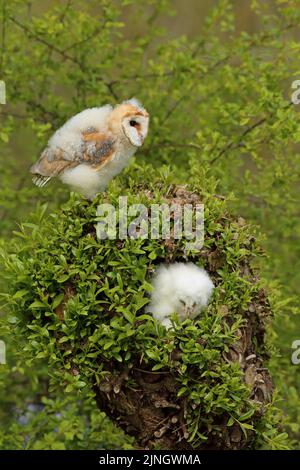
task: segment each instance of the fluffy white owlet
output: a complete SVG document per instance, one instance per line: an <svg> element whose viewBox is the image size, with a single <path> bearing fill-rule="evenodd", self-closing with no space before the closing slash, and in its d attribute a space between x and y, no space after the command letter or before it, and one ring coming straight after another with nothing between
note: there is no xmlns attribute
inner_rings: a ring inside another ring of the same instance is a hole
<svg viewBox="0 0 300 470"><path fill-rule="evenodd" d="M46 148L37 162L29 169L33 175L33 182L40 187L45 186L52 177L59 177L61 181L70 186L87 198L93 199L97 193L104 191L111 179L119 173L127 166L130 158L143 143L148 131L149 115L140 103L134 98L113 107L109 105L87 109L74 116L58 129L50 139Z"/></svg>
<svg viewBox="0 0 300 470"><path fill-rule="evenodd" d="M153 289L151 295L150 302L146 307L146 312L150 313L167 328L172 328L172 324L169 317L174 313L177 313L180 321L183 321L188 318L194 319L208 303L214 289L214 285L206 271L192 263L175 263L170 265L160 265L153 276L152 283Z"/></svg>

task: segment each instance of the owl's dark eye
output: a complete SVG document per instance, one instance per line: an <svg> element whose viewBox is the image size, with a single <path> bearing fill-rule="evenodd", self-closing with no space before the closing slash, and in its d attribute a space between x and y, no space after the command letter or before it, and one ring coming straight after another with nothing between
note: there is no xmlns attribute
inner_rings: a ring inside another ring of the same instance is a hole
<svg viewBox="0 0 300 470"><path fill-rule="evenodd" d="M138 123L134 120L130 120L129 124L131 125L129 126L135 127Z"/></svg>

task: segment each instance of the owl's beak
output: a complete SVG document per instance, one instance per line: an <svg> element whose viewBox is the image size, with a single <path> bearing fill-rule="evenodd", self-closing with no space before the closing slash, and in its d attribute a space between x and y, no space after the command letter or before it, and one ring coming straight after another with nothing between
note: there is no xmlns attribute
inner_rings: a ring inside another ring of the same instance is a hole
<svg viewBox="0 0 300 470"><path fill-rule="evenodd" d="M145 139L145 136L141 135L139 135L139 144L138 145L139 147L142 146Z"/></svg>
<svg viewBox="0 0 300 470"><path fill-rule="evenodd" d="M184 309L185 315L187 318L190 318L190 316L192 312L192 308L187 306L186 305Z"/></svg>

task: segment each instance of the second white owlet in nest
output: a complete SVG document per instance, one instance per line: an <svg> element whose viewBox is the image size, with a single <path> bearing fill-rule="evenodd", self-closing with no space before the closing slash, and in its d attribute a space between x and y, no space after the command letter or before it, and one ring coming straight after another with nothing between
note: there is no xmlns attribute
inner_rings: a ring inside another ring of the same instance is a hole
<svg viewBox="0 0 300 470"><path fill-rule="evenodd" d="M146 307L146 312L150 313L167 328L172 328L172 323L169 317L176 312L181 323L188 318L193 319L199 315L202 309L206 307L214 289L214 285L206 271L202 268L200 268L193 263L182 263L178 262L170 265L160 265L153 276L152 283L153 290L152 290L150 302Z"/></svg>
<svg viewBox="0 0 300 470"><path fill-rule="evenodd" d="M46 148L37 162L29 169L33 175L33 182L40 187L45 186L51 178L56 177L60 178L62 182L70 186L87 198L93 199L97 193L104 191L111 179L123 170L127 165L130 158L143 143L148 131L149 115L140 103L135 99L131 99L113 107L109 105L84 110L67 121L50 139Z"/></svg>

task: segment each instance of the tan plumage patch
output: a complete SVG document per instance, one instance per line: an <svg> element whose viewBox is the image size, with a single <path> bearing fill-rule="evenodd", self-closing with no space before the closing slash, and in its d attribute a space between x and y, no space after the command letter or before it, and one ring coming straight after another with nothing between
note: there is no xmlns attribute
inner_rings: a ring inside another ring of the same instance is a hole
<svg viewBox="0 0 300 470"><path fill-rule="evenodd" d="M40 158L37 163L30 168L30 172L34 175L38 175L50 177L54 177L59 175L63 171L67 168L73 168L79 164L75 161L71 161L64 158L64 154L62 150L59 150L55 152L52 150L47 148L43 152Z"/></svg>
<svg viewBox="0 0 300 470"><path fill-rule="evenodd" d="M75 167L82 163L90 164L93 168L98 169L111 160L115 152L113 140L102 133L96 132L88 132L83 133L83 144L80 153L76 155L75 159L73 160L66 159L63 150L54 151L48 148L44 150L38 162L29 169L33 175L38 175L51 178L57 176L67 169L70 169Z"/></svg>
<svg viewBox="0 0 300 470"><path fill-rule="evenodd" d="M86 145L84 147L82 162L90 163L93 168L98 169L111 160L115 152L114 141L111 137L99 132L95 132L93 133L83 134L83 139Z"/></svg>
<svg viewBox="0 0 300 470"><path fill-rule="evenodd" d="M149 114L144 110L140 109L129 103L123 103L115 108L112 112L109 119L111 123L115 122L117 123L121 122L124 117L129 117L134 115L136 116L140 116L149 117Z"/></svg>

